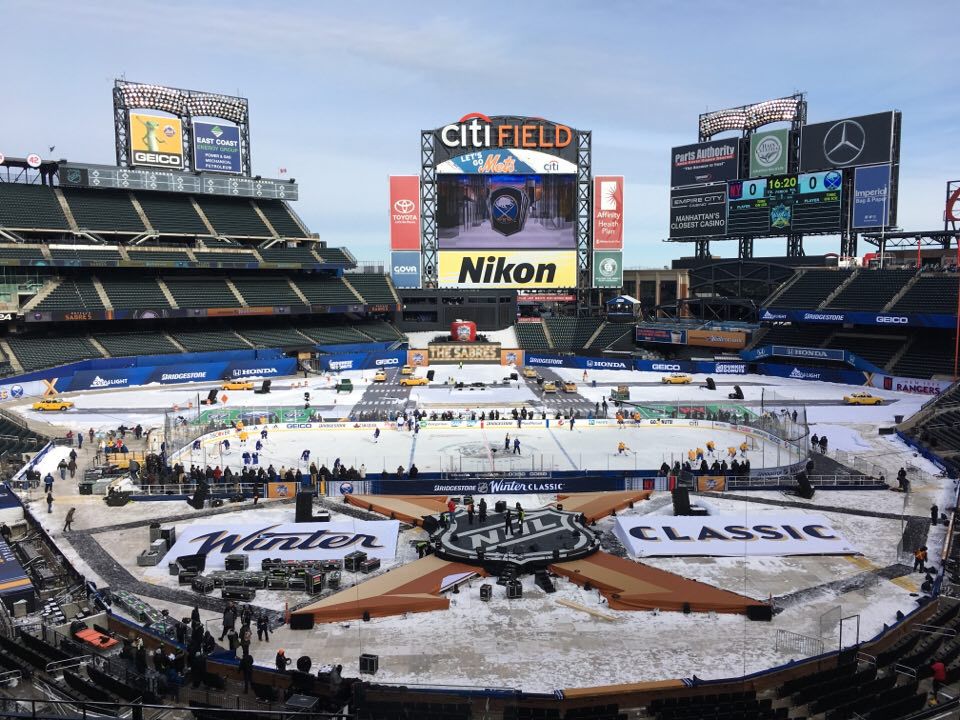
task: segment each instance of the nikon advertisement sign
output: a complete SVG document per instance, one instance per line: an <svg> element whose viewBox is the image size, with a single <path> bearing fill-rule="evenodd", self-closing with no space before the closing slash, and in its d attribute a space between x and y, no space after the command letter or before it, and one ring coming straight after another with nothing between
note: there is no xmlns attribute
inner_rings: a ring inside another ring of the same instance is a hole
<svg viewBox="0 0 960 720"><path fill-rule="evenodd" d="M456 288L549 289L572 288L577 286L577 250L529 250L521 251L499 250L476 250L471 252L459 251L440 251L439 256L438 283L441 288Z"/></svg>
<svg viewBox="0 0 960 720"><path fill-rule="evenodd" d="M501 363L501 345L497 343L452 343L432 343L428 345L428 353L429 363L489 362L499 364Z"/></svg>

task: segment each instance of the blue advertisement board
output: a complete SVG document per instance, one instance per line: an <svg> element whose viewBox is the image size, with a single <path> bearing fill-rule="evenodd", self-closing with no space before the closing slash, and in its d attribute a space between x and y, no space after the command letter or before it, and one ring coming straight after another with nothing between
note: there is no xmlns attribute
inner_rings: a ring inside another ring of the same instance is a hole
<svg viewBox="0 0 960 720"><path fill-rule="evenodd" d="M194 158L194 170L238 174L242 173L242 151L239 127L221 123L194 121L193 126Z"/></svg>
<svg viewBox="0 0 960 720"><path fill-rule="evenodd" d="M891 327L913 327L953 329L956 323L956 315L919 313L885 313L839 310L828 308L817 310L785 310L781 309L771 310L761 307L759 315L761 321L776 322L836 324L865 325Z"/></svg>
<svg viewBox="0 0 960 720"><path fill-rule="evenodd" d="M421 254L416 251L393 251L391 255L391 277L395 286L404 289L419 289L421 285Z"/></svg>
<svg viewBox="0 0 960 720"><path fill-rule="evenodd" d="M883 165L859 167L855 168L853 199L853 220L852 227L857 228L874 228L886 226L889 221L889 214L891 167L888 163Z"/></svg>

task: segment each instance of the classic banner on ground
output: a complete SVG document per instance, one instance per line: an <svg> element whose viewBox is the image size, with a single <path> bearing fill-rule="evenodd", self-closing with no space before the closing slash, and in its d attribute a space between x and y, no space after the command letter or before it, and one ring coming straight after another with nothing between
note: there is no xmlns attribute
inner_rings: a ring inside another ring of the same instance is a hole
<svg viewBox="0 0 960 720"><path fill-rule="evenodd" d="M823 516L814 514L790 514L775 512L757 512L746 515L728 515L697 517L643 516L619 516L614 531L631 554L638 557L661 556L768 556L857 554L857 550Z"/></svg>

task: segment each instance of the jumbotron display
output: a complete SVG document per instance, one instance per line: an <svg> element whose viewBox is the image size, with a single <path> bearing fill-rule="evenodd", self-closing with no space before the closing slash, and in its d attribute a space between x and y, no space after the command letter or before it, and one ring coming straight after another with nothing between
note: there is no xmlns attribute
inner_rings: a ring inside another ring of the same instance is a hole
<svg viewBox="0 0 960 720"><path fill-rule="evenodd" d="M816 232L837 232L841 231L842 173L832 170L824 172L785 175L729 182L727 196L727 234L757 236L773 234Z"/></svg>

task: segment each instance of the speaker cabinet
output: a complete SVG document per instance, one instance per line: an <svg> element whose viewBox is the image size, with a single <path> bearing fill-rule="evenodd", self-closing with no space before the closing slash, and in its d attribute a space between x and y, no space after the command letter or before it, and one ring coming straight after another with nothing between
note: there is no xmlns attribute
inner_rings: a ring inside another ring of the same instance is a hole
<svg viewBox="0 0 960 720"><path fill-rule="evenodd" d="M379 659L378 655L364 653L359 656L359 670L361 674L374 674L378 671L379 663Z"/></svg>
<svg viewBox="0 0 960 720"><path fill-rule="evenodd" d="M772 621L773 617L773 609L772 605L767 605L753 605L747 606L747 616L750 621Z"/></svg>
<svg viewBox="0 0 960 720"><path fill-rule="evenodd" d="M296 508L295 523L313 522L313 495L309 492L298 492L296 498Z"/></svg>
<svg viewBox="0 0 960 720"><path fill-rule="evenodd" d="M291 630L308 630L313 628L315 620L314 615L309 613L305 614L291 614L289 625Z"/></svg>
<svg viewBox="0 0 960 720"><path fill-rule="evenodd" d="M798 484L797 495L805 499L813 499L815 492L815 490L810 483L806 473L802 472L797 475L796 479Z"/></svg>
<svg viewBox="0 0 960 720"><path fill-rule="evenodd" d="M675 516L686 516L691 515L691 508L688 489L684 487L679 487L672 490L673 509Z"/></svg>

